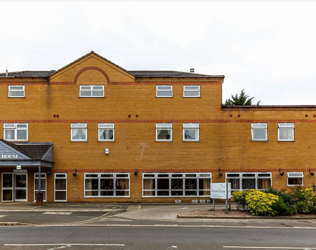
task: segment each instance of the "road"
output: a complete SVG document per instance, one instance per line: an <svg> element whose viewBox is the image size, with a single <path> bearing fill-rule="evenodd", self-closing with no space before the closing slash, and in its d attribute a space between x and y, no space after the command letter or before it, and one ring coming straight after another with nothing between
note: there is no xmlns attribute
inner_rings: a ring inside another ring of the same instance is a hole
<svg viewBox="0 0 316 250"><path fill-rule="evenodd" d="M274 249L278 249L274 247L284 247L280 249L316 249L315 230L293 229L262 229L218 228L188 227L150 227L146 226L132 227L115 226L111 227L95 226L77 226L75 227L4 227L0 228L0 249L16 249L27 250L31 249L38 250L48 249L52 250L65 248L70 249L89 249L93 250L104 249L141 250L155 249L159 250L176 249L191 249L195 250L212 249L248 249L245 247L255 247L250 249Z"/></svg>
<svg viewBox="0 0 316 250"><path fill-rule="evenodd" d="M147 249L191 249L195 250L212 249L292 249L316 250L316 220L295 218L295 219L215 219L180 219L175 216L181 211L194 210L195 206L182 205L177 207L169 206L132 206L122 213L114 214L109 211L85 212L77 211L71 212L57 210L53 212L42 211L22 212L14 212L4 211L0 212L0 224L6 221L25 223L25 225L7 226L0 226L0 249L13 250L28 250L87 249L91 250L106 249L138 250Z"/></svg>

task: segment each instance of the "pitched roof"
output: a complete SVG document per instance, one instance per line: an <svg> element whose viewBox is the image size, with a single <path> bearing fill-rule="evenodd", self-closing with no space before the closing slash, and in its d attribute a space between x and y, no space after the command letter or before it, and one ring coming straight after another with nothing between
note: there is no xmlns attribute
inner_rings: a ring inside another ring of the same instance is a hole
<svg viewBox="0 0 316 250"><path fill-rule="evenodd" d="M136 71L132 70L133 71L128 71L136 77L188 77L192 78L197 77L225 77L222 75L210 75L191 73L187 72L175 71L171 71L163 70L159 71L159 70Z"/></svg>
<svg viewBox="0 0 316 250"><path fill-rule="evenodd" d="M11 76L18 77L48 77L54 73L55 71L56 70L53 70L49 71L22 71L12 72L8 72L8 77L13 77ZM0 76L6 76L6 73L0 73Z"/></svg>
<svg viewBox="0 0 316 250"><path fill-rule="evenodd" d="M19 152L25 155L33 160L42 160L45 155L50 149L53 145L52 143L14 143L1 139L0 140L0 141L4 142L4 143L13 148Z"/></svg>

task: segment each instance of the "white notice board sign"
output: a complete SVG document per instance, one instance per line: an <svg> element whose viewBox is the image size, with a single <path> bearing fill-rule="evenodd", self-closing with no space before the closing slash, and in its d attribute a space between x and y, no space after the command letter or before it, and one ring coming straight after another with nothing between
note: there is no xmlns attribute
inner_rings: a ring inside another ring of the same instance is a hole
<svg viewBox="0 0 316 250"><path fill-rule="evenodd" d="M226 196L229 200L232 196L231 195L231 183L211 183L211 199L226 199ZM226 190L226 185L228 186L228 190ZM228 191L228 195L226 195L226 191Z"/></svg>

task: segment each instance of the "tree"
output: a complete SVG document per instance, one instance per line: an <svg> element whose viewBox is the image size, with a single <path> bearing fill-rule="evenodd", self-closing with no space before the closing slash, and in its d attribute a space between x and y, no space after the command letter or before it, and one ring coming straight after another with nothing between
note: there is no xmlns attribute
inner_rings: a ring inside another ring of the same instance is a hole
<svg viewBox="0 0 316 250"><path fill-rule="evenodd" d="M230 98L225 101L225 105L253 105L252 103L253 97L250 98L248 94L245 93L244 88L239 95L237 93L234 97L234 95L231 95L231 98ZM260 102L259 100L256 105L259 106Z"/></svg>

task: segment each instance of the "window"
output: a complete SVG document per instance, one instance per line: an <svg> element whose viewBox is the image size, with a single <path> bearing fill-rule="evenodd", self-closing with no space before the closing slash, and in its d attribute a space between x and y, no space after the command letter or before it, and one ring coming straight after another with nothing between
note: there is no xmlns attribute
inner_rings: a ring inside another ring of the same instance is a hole
<svg viewBox="0 0 316 250"><path fill-rule="evenodd" d="M199 141L199 124L197 123L184 123L183 126L183 141Z"/></svg>
<svg viewBox="0 0 316 250"><path fill-rule="evenodd" d="M54 198L55 201L67 201L67 173L55 173L55 178L54 187L55 191Z"/></svg>
<svg viewBox="0 0 316 250"><path fill-rule="evenodd" d="M85 191L85 197L129 197L129 173L85 173L84 175L85 181L84 185Z"/></svg>
<svg viewBox="0 0 316 250"><path fill-rule="evenodd" d="M173 89L172 85L160 85L156 86L156 97L173 97Z"/></svg>
<svg viewBox="0 0 316 250"><path fill-rule="evenodd" d="M287 182L287 186L304 186L304 176L303 172L288 172L287 174L288 180Z"/></svg>
<svg viewBox="0 0 316 250"><path fill-rule="evenodd" d="M46 173L41 173L41 192L43 192L43 201L46 201L46 194L47 186L46 177ZM34 175L34 200L36 200L36 192L40 191L39 190L39 175L40 174L36 173Z"/></svg>
<svg viewBox="0 0 316 250"><path fill-rule="evenodd" d="M114 141L114 123L99 123L98 126L98 140L101 141Z"/></svg>
<svg viewBox="0 0 316 250"><path fill-rule="evenodd" d="M104 86L102 85L80 85L80 97L104 97Z"/></svg>
<svg viewBox="0 0 316 250"><path fill-rule="evenodd" d="M71 141L87 141L87 124L85 123L79 123L75 124L71 124Z"/></svg>
<svg viewBox="0 0 316 250"><path fill-rule="evenodd" d="M8 88L8 97L25 97L25 86L23 85L9 85Z"/></svg>
<svg viewBox="0 0 316 250"><path fill-rule="evenodd" d="M257 189L259 190L266 189L272 186L272 174L270 173L226 173L226 182L231 183L231 190L234 191L252 189Z"/></svg>
<svg viewBox="0 0 316 250"><path fill-rule="evenodd" d="M157 124L156 125L156 141L172 141L172 124L159 123Z"/></svg>
<svg viewBox="0 0 316 250"><path fill-rule="evenodd" d="M24 123L5 123L4 126L4 139L10 141L27 141L28 139L28 124Z"/></svg>
<svg viewBox="0 0 316 250"><path fill-rule="evenodd" d="M166 197L191 196L189 197L196 196L210 197L211 173L143 173L143 197L151 197L162 196Z"/></svg>
<svg viewBox="0 0 316 250"><path fill-rule="evenodd" d="M200 86L198 85L184 85L183 88L183 97L200 97Z"/></svg>
<svg viewBox="0 0 316 250"><path fill-rule="evenodd" d="M251 124L251 128L252 140L255 141L266 141L268 140L267 133L267 123L253 123Z"/></svg>
<svg viewBox="0 0 316 250"><path fill-rule="evenodd" d="M294 141L294 123L279 123L278 126L278 140L281 141Z"/></svg>

